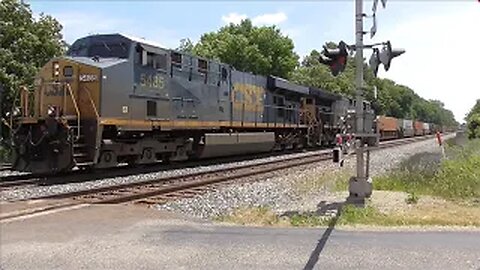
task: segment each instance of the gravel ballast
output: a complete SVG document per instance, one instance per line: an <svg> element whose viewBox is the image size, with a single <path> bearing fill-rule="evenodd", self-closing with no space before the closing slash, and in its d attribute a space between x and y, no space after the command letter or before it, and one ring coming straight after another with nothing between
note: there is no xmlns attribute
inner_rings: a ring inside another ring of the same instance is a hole
<svg viewBox="0 0 480 270"><path fill-rule="evenodd" d="M267 158L259 158L250 160L225 163L215 165L201 166L163 171L127 176L107 178L92 181L62 184L57 184L42 186L38 186L20 187L12 189L4 190L0 192L0 201L11 200L9 201L29 199L46 196L84 190L121 184L133 183L162 178L185 175L194 173L203 172L236 167L244 165L258 164L270 161L281 160L286 158L290 158L316 155L321 152L326 152L324 150L297 153L266 157ZM15 174L22 174L15 172L8 171L0 176L5 176Z"/></svg>
<svg viewBox="0 0 480 270"><path fill-rule="evenodd" d="M314 183L322 175L327 178L336 174L350 174L354 172L355 164L355 156L349 156L342 168L330 161L321 162L280 171L270 174L259 181L233 184L189 198L172 201L156 206L160 209L171 211L197 218L208 219L232 213L235 209L247 207L267 207L279 215L298 212L311 211L317 211L320 205L344 201L348 192L332 192L328 181L320 187L316 187L314 192L300 192L298 186L310 182ZM441 150L434 138L427 140L371 152L370 175L374 176L382 174L391 169L397 168L402 161L416 154L425 153L431 153L435 156L440 156ZM327 214L336 214L329 210Z"/></svg>

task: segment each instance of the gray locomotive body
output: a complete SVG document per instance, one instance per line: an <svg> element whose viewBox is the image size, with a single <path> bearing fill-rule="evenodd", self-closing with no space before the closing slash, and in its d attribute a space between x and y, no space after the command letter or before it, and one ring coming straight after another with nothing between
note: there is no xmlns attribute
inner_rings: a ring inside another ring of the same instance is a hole
<svg viewBox="0 0 480 270"><path fill-rule="evenodd" d="M321 90L299 85L274 76L261 76L235 70L229 65L164 48L153 43L119 34L89 36L78 40L70 48L66 57L53 59L41 69L31 112L22 108L22 114L17 120L18 129L14 135L14 166L17 170L41 172L68 170L74 166L103 168L115 166L123 162L145 164L160 160L169 161L253 153L334 143L335 135L341 131L351 103L346 98ZM20 146L27 139L34 140L38 143ZM52 146L57 134L63 134L61 140Z"/></svg>

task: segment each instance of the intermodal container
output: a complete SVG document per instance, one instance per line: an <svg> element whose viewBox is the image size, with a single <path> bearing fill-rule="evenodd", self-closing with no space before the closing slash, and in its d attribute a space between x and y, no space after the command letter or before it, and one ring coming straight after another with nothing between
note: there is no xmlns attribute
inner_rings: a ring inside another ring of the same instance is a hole
<svg viewBox="0 0 480 270"><path fill-rule="evenodd" d="M415 134L416 136L420 136L424 135L423 124L423 122L419 121L415 121L414 124Z"/></svg>
<svg viewBox="0 0 480 270"><path fill-rule="evenodd" d="M399 125L399 126L401 129L401 136L406 137L410 137L414 136L413 120L403 119L398 119Z"/></svg>
<svg viewBox="0 0 480 270"><path fill-rule="evenodd" d="M392 117L383 116L379 116L379 117L377 121L379 128L380 131L397 131L398 123L396 118Z"/></svg>
<svg viewBox="0 0 480 270"><path fill-rule="evenodd" d="M431 134L430 131L430 124L428 123L424 123L423 126L424 134L426 135Z"/></svg>

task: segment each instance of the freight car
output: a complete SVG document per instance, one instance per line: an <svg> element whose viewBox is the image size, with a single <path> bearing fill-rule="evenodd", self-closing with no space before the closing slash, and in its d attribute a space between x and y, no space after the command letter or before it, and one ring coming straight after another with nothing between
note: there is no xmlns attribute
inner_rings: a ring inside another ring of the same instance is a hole
<svg viewBox="0 0 480 270"><path fill-rule="evenodd" d="M404 138L413 137L414 135L413 121L412 120L404 119L398 119L399 133L398 139L399 138Z"/></svg>
<svg viewBox="0 0 480 270"><path fill-rule="evenodd" d="M19 171L44 172L55 172L69 170L76 166L82 168L98 168L115 167L118 163L143 164L161 161L165 162L270 151L334 143L335 134L340 133L350 107L355 105L346 98L317 89L295 84L274 76L261 76L239 71L226 64L172 50L165 49L151 42L119 34L89 36L76 40L67 52L67 56L52 59L38 72L33 93L24 88L20 93L20 106L13 110L16 117L11 119L12 129L13 168ZM373 111L365 112L365 125L372 127Z"/></svg>
<svg viewBox="0 0 480 270"><path fill-rule="evenodd" d="M386 140L399 138L399 126L397 118L384 116L379 116L377 120L379 122L377 123L379 130L380 138Z"/></svg>
<svg viewBox="0 0 480 270"><path fill-rule="evenodd" d="M423 136L424 134L424 123L421 121L414 121L414 135L417 136Z"/></svg>
<svg viewBox="0 0 480 270"><path fill-rule="evenodd" d="M398 119L393 117L381 116L377 116L377 122L378 132L381 140L398 139L402 138L406 138L416 136L421 136L433 134L437 131L442 131L441 126L431 123L425 123L421 121L415 120L417 121L406 119Z"/></svg>

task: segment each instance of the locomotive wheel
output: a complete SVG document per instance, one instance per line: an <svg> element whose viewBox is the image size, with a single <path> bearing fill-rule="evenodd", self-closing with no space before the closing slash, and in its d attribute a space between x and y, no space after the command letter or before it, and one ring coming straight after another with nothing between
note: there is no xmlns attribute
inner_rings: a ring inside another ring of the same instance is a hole
<svg viewBox="0 0 480 270"><path fill-rule="evenodd" d="M142 153L142 155L138 157L137 162L137 163L142 164L147 164L156 162L156 158L155 153L153 148L145 148Z"/></svg>
<svg viewBox="0 0 480 270"><path fill-rule="evenodd" d="M118 165L117 158L116 154L112 151L103 151L100 156L99 158L99 162L94 166L97 168L103 168L114 167Z"/></svg>

